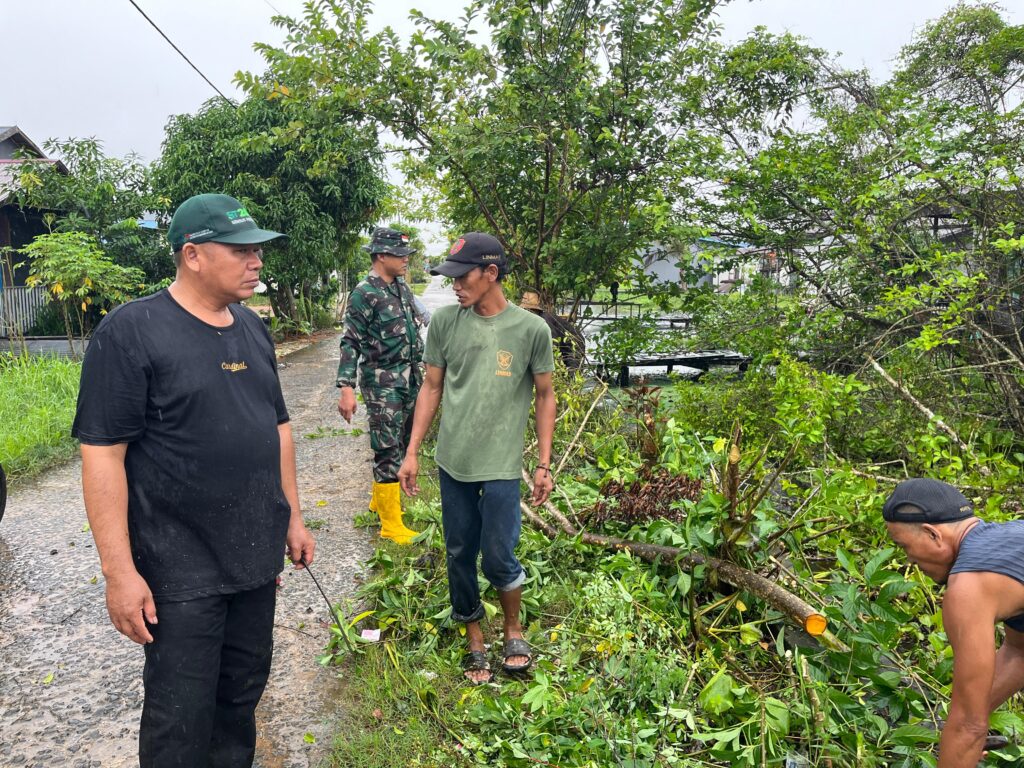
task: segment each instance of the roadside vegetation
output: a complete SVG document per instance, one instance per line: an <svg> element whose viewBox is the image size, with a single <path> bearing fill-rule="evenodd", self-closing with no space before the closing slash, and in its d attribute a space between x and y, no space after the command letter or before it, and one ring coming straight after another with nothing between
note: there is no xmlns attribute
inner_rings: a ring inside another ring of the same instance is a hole
<svg viewBox="0 0 1024 768"><path fill-rule="evenodd" d="M11 480L31 476L67 459L76 452L77 444L70 434L78 391L80 366L76 361L52 356L39 357L0 355L0 440L0 463Z"/></svg>

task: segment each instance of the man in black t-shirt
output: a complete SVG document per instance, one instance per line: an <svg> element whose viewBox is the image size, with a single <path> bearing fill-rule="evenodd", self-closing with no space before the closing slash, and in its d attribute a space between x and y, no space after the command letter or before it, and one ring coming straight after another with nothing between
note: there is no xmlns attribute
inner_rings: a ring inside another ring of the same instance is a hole
<svg viewBox="0 0 1024 768"><path fill-rule="evenodd" d="M252 765L256 741L255 710L269 676L276 580L285 551L297 567L313 559L315 542L303 523L296 486L294 444L279 382L272 341L258 316L236 303L251 296L258 282L264 242L280 235L258 227L241 203L225 195L204 194L186 200L175 213L168 231L177 269L176 279L167 289L114 309L96 329L85 356L73 434L81 441L85 505L104 573L108 611L115 628L145 648L144 703L140 728L140 767L207 766L238 768Z"/></svg>

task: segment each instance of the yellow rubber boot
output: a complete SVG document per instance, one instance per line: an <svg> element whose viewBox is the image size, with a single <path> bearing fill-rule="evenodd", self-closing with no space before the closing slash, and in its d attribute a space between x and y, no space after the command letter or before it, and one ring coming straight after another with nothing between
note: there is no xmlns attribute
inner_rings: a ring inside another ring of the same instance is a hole
<svg viewBox="0 0 1024 768"><path fill-rule="evenodd" d="M378 500L378 489L380 484L373 480L372 493L369 505L369 509L371 512L378 513L379 509Z"/></svg>
<svg viewBox="0 0 1024 768"><path fill-rule="evenodd" d="M402 513L400 497L400 486L398 482L377 484L377 511L381 521L381 537L392 540L401 545L406 545L418 534L404 525L402 521Z"/></svg>

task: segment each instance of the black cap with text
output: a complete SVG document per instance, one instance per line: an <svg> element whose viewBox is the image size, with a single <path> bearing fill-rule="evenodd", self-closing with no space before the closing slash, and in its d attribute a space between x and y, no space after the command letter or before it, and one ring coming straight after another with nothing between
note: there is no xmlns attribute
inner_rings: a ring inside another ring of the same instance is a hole
<svg viewBox="0 0 1024 768"><path fill-rule="evenodd" d="M486 267L492 264L497 266L501 274L505 273L506 261L504 249L499 241L494 237L485 233L471 232L460 237L452 247L446 260L431 270L431 274L455 278L461 277L477 267Z"/></svg>

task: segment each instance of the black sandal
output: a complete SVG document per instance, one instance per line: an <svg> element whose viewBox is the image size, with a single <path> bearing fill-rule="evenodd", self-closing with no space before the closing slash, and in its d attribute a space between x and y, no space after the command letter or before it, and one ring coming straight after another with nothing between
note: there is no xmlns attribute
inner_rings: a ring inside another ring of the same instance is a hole
<svg viewBox="0 0 1024 768"><path fill-rule="evenodd" d="M470 650L466 652L462 658L462 669L464 673L470 672L485 671L489 674L485 680L476 680L464 674L464 680L473 685L484 685L490 683L493 679L493 672L489 663L486 652Z"/></svg>
<svg viewBox="0 0 1024 768"><path fill-rule="evenodd" d="M533 654L531 648L525 639L521 638L510 638L505 640L503 647L503 659L502 668L506 673L515 674L526 672L531 667L533 659ZM516 656L523 656L527 657L527 661L523 664L515 665L509 665L508 659Z"/></svg>

